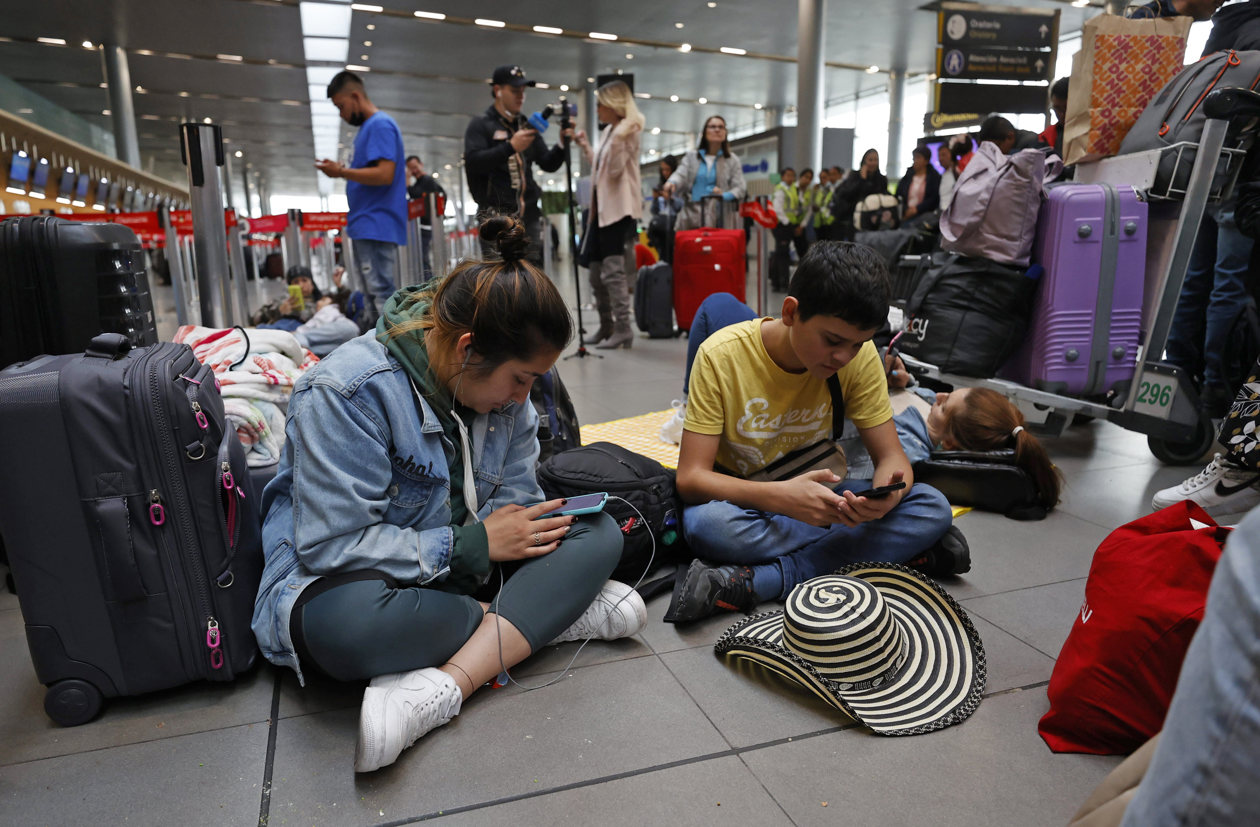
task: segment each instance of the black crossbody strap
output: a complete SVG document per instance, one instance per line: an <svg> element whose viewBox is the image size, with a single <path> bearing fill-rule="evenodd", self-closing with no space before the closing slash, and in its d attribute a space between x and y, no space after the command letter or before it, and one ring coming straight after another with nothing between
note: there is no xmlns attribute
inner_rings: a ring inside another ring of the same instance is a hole
<svg viewBox="0 0 1260 827"><path fill-rule="evenodd" d="M843 431L845 415L845 404L837 374L833 374L826 380L832 403L832 439L839 439Z"/></svg>

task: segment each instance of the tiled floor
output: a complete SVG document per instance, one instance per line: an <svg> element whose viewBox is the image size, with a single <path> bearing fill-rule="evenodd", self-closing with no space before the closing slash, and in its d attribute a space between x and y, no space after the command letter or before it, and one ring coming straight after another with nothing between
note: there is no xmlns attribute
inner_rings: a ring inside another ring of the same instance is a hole
<svg viewBox="0 0 1260 827"><path fill-rule="evenodd" d="M811 824L1062 825L1118 759L1051 754L1035 733L1053 663L1080 605L1092 551L1109 530L1145 512L1152 492L1186 477L1188 469L1163 467L1147 453L1143 437L1097 421L1074 428L1048 447L1068 478L1063 504L1042 522L1019 522L977 511L958 518L972 548L974 571L945 584L972 615L985 641L989 667L987 698L963 725L916 738L873 737L815 699L766 675L737 671L713 654L712 643L733 618L729 615L681 628L662 623L667 597L649 602L649 626L635 639L589 645L557 684L533 692L511 687L477 694L453 723L432 733L389 768L363 777L352 772L360 687L313 682L307 687L265 664L233 686L192 686L147 697L110 701L102 717L83 727L59 729L42 712L43 691L30 666L16 597L0 593L0 824L403 824L436 817L453 824ZM595 422L666 408L679 393L686 340L637 340L632 350L561 363L582 422ZM545 683L565 667L576 644L548 648L518 668L516 677L528 685Z"/></svg>

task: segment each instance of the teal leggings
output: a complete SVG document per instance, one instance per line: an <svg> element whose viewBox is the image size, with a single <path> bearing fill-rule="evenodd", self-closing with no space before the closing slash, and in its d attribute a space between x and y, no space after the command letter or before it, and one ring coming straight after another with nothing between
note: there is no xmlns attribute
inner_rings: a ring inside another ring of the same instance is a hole
<svg viewBox="0 0 1260 827"><path fill-rule="evenodd" d="M475 598L421 586L401 586L379 571L358 571L322 578L305 589L291 616L291 633L300 661L339 681L359 681L380 675L442 665L464 645L483 620L482 608ZM579 518L557 550L527 562L503 567L506 582L490 609L519 629L534 652L560 634L588 608L619 561L623 538L614 520L605 513ZM490 585L498 585L494 573Z"/></svg>

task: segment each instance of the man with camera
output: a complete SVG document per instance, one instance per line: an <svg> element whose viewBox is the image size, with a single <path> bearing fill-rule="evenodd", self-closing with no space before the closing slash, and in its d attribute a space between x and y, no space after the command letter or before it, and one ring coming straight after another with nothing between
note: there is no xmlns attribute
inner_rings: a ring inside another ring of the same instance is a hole
<svg viewBox="0 0 1260 827"><path fill-rule="evenodd" d="M539 267L543 266L541 241L542 217L539 201L541 190L532 178L531 164L537 164L543 171L554 172L564 164L567 141L574 134L568 112L561 112L561 141L549 150L540 134L521 113L525 97L524 87L534 85L519 66L505 65L494 69L491 87L494 103L482 114L471 119L465 134L465 168L470 191L479 208L478 217L494 213L520 216L532 240L526 259ZM491 247L482 241L483 256L491 252Z"/></svg>

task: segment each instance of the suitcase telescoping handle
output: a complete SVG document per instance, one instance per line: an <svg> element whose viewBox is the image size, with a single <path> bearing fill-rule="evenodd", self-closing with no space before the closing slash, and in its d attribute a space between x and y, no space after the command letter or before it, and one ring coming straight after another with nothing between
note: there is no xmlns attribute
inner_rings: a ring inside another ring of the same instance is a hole
<svg viewBox="0 0 1260 827"><path fill-rule="evenodd" d="M111 361L121 358L132 348L132 344L127 337L121 333L101 333L93 338L85 352L86 357L104 358Z"/></svg>

